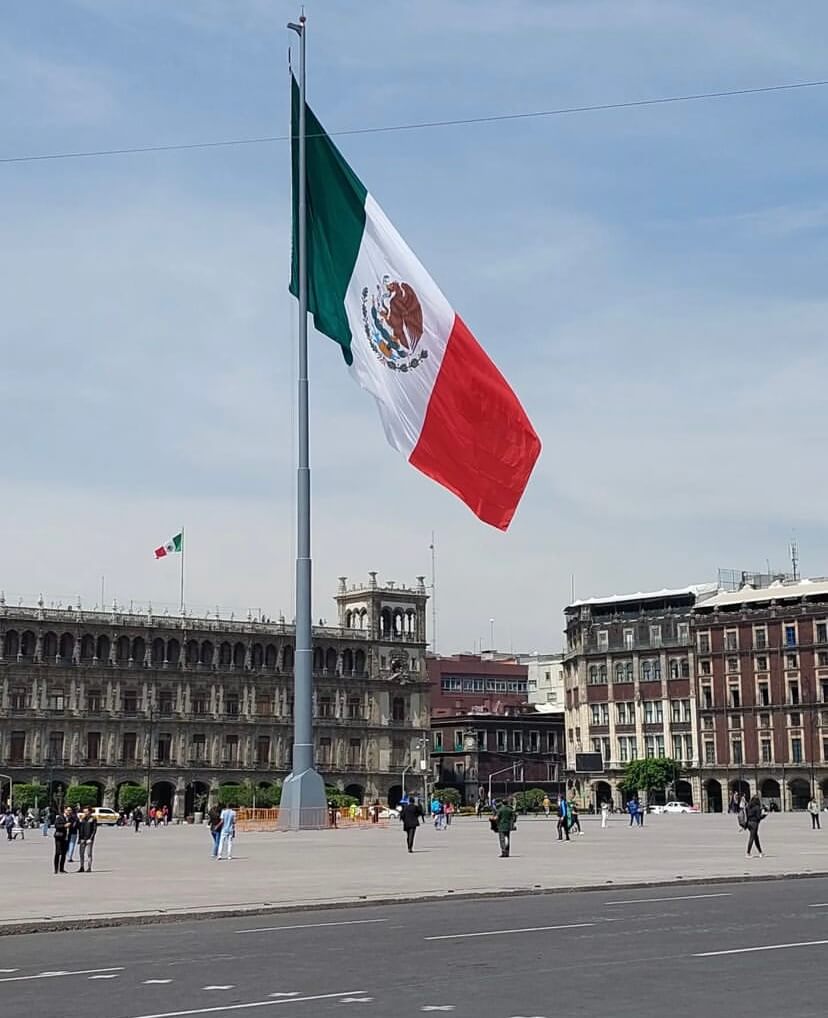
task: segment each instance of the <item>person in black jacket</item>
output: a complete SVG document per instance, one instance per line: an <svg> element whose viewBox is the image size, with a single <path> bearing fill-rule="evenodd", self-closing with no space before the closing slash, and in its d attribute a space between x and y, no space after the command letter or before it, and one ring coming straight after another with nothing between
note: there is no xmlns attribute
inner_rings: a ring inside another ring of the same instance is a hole
<svg viewBox="0 0 828 1018"><path fill-rule="evenodd" d="M425 816L421 805L412 799L402 808L401 815L401 822L406 835L407 849L409 853L413 853L413 848L414 840L417 828Z"/></svg>
<svg viewBox="0 0 828 1018"><path fill-rule="evenodd" d="M72 813L67 807L64 813L58 812L56 814L54 824L54 842L55 846L54 859L54 873L66 873L65 866L68 844L68 835L67 814Z"/></svg>
<svg viewBox="0 0 828 1018"><path fill-rule="evenodd" d="M78 823L78 843L80 867L78 873L91 872L93 859L93 845L97 829L97 821L92 812L90 807L86 807ZM86 861L86 869L83 868Z"/></svg>
<svg viewBox="0 0 828 1018"><path fill-rule="evenodd" d="M749 835L746 852L746 856L750 858L752 846L756 847L759 857L763 857L763 854L758 836L758 831L759 825L763 818L763 812L761 802L758 796L753 796L747 806L746 814L747 828Z"/></svg>

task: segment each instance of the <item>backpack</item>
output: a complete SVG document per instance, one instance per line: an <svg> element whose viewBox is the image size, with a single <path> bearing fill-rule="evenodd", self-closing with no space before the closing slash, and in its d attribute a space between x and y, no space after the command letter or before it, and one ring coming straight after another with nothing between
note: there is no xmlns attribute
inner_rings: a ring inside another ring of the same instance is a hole
<svg viewBox="0 0 828 1018"><path fill-rule="evenodd" d="M738 824L740 828L745 829L747 828L747 818L746 811L744 808L739 810L738 817Z"/></svg>

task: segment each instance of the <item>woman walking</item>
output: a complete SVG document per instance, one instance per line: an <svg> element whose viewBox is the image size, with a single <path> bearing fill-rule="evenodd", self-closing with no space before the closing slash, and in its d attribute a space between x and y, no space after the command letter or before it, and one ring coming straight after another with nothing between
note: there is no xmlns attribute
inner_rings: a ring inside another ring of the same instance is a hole
<svg viewBox="0 0 828 1018"><path fill-rule="evenodd" d="M746 852L746 857L751 857L751 849L755 845L759 857L763 857L763 854L758 836L758 831L759 825L764 817L761 802L758 796L754 795L750 800L747 806L746 814L747 828L749 835Z"/></svg>

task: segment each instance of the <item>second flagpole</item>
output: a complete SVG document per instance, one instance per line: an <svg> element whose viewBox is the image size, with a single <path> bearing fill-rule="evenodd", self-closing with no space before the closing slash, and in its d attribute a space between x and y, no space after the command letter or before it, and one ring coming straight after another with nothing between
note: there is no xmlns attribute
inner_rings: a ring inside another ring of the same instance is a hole
<svg viewBox="0 0 828 1018"><path fill-rule="evenodd" d="M184 560L185 552L185 538L184 527L182 524L181 531L181 555L180 578L180 613L183 618L185 605L184 587L185 579L185 564Z"/></svg>

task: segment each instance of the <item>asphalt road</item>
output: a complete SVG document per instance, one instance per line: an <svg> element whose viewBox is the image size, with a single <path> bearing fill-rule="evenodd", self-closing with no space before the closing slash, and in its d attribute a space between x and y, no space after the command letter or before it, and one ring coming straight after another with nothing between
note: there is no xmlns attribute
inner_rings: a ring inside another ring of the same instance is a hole
<svg viewBox="0 0 828 1018"><path fill-rule="evenodd" d="M0 997L5 1015L59 1015L63 1018L170 1018L193 1015L261 1013L286 1018L353 1014L362 1018L407 1018L427 1013L479 1018L551 1018L571 1015L691 1018L725 1015L729 1018L822 1018L828 1011L828 879L799 880L611 891L332 910L164 925L10 936L0 939Z"/></svg>

